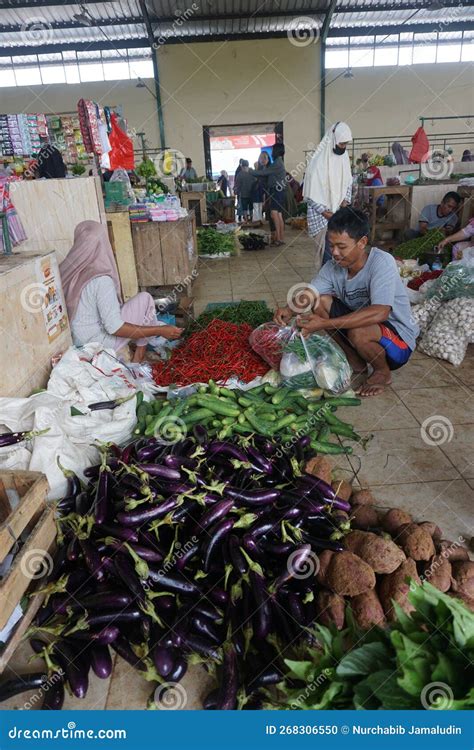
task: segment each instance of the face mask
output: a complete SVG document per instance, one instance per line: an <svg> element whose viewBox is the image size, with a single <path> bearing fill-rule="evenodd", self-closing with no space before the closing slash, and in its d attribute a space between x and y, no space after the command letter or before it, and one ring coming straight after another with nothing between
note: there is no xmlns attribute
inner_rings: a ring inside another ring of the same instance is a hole
<svg viewBox="0 0 474 750"><path fill-rule="evenodd" d="M336 145L333 149L333 153L337 155L341 155L345 154L346 150L347 149L343 148L336 144Z"/></svg>

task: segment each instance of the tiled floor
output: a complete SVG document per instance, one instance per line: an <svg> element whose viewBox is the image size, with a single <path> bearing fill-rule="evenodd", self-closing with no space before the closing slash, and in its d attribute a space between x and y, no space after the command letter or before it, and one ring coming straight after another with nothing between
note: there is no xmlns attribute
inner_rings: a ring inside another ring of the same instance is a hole
<svg viewBox="0 0 474 750"><path fill-rule="evenodd" d="M338 409L338 416L352 423L360 433L374 435L365 450L357 446L349 459L342 457L337 462L338 478L355 478L361 485L371 487L380 507L400 507L411 513L415 520L434 520L442 529L446 538L457 541L461 536L468 541L473 534L474 482L474 353L472 345L464 362L459 368L415 352L409 363L393 375L393 383L384 395L365 401L361 407ZM294 285L311 279L314 274L312 242L303 233L288 231L286 247L246 253L232 259L201 262L197 281L194 288L196 314L200 313L209 301L228 301L242 299L263 299L271 306L285 303L288 289ZM145 682L127 663L117 657L112 680L100 682L95 676L91 681L91 688L84 702L66 698L65 708L102 709L143 709L153 689L153 684ZM192 667L182 682L187 698L185 708L201 708L202 697L209 691L210 678L202 668ZM29 651L25 644L12 663L13 668L25 667ZM2 704L2 708L21 708L30 696L26 694Z"/></svg>

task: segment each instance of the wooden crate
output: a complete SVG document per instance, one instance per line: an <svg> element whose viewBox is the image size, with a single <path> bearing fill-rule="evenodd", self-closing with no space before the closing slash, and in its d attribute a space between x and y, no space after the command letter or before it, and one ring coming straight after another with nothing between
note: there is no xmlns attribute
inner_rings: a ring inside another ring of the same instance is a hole
<svg viewBox="0 0 474 750"><path fill-rule="evenodd" d="M35 523L46 507L46 497L49 487L45 475L39 472L35 472L16 470L0 470L0 562L2 562L10 551L13 545L27 527ZM11 490L16 491L21 499L13 510L12 503L8 495Z"/></svg>
<svg viewBox="0 0 474 750"><path fill-rule="evenodd" d="M126 301L138 293L138 283L130 221L128 209L117 212L106 212L109 237L115 257L119 274L122 292L123 300Z"/></svg>
<svg viewBox="0 0 474 750"><path fill-rule="evenodd" d="M149 287L189 285L192 281L197 261L196 223L194 215L190 212L187 217L176 221L168 222L149 222L132 224L131 228L138 280L140 288L145 289Z"/></svg>
<svg viewBox="0 0 474 750"><path fill-rule="evenodd" d="M185 191L180 194L181 203L183 207L190 211L194 212L196 219L196 225L200 226L207 224L208 219L207 216L207 200L205 192L191 191Z"/></svg>

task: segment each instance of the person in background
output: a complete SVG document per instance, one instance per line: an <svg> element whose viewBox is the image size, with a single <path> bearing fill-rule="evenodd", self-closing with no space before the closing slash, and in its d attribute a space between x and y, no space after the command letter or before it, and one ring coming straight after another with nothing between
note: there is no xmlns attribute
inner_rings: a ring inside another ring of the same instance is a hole
<svg viewBox="0 0 474 750"><path fill-rule="evenodd" d="M238 221L241 221L242 217L242 212L240 200L240 197L236 189L237 178L240 173L242 169L242 164L245 160L241 158L237 167L234 174L234 183L233 187L234 195L236 196L237 200L236 212Z"/></svg>
<svg viewBox="0 0 474 750"><path fill-rule="evenodd" d="M242 160L241 170L235 179L234 188L235 193L239 196L240 209L241 213L240 216L247 221L251 221L252 217L253 207L252 196L255 179L249 170L249 162L246 160Z"/></svg>
<svg viewBox="0 0 474 750"><path fill-rule="evenodd" d="M308 288L308 293L315 301L312 312L297 316L296 323L305 338L313 332L326 331L343 349L355 373L368 373L369 366L373 369L364 385L357 389L361 396L377 396L391 383L391 372L405 365L415 347L419 329L413 318L406 288L401 280L395 259L390 253L375 247L367 249L369 225L365 214L352 208L342 208L331 216L327 228L332 257L332 261L324 264ZM294 298L287 307L276 310L274 321L281 325L288 325L298 307L298 301Z"/></svg>
<svg viewBox="0 0 474 750"><path fill-rule="evenodd" d="M396 165L408 164L409 160L408 155L406 151L399 142L394 142L392 145L392 151L395 158Z"/></svg>
<svg viewBox="0 0 474 750"><path fill-rule="evenodd" d="M370 187L374 187L383 186L383 181L382 176L380 170L377 166L370 166L366 172L366 185ZM384 196L380 196L376 201L377 206L383 206L384 202Z"/></svg>
<svg viewBox="0 0 474 750"><path fill-rule="evenodd" d="M350 160L347 151L347 146L352 140L352 134L348 125L343 122L337 122L329 128L313 155L306 170L304 182L304 197L308 203L307 218L309 235L315 239L316 249L316 269L332 258L326 241L327 223L331 217L340 207L344 207L351 203L352 195L352 176Z"/></svg>
<svg viewBox="0 0 474 750"><path fill-rule="evenodd" d="M132 340L137 344L132 362L143 362L148 342L158 349L165 345L166 341L178 339L182 333L182 329L161 323L157 320L155 306L152 296L142 291L122 305L119 277L106 226L94 221L83 221L75 227L73 246L59 267L74 344L80 346L95 341L105 348L110 348L118 352Z"/></svg>
<svg viewBox="0 0 474 750"><path fill-rule="evenodd" d="M467 149L463 151L463 152L461 160L463 162L470 162L474 161L474 157L469 149Z"/></svg>
<svg viewBox="0 0 474 750"><path fill-rule="evenodd" d="M456 212L460 205L462 200L460 195L453 190L445 194L440 204L428 204L422 211L419 220L419 235L424 235L428 231L435 228L439 229L447 235L452 233L458 222L458 218Z"/></svg>
<svg viewBox="0 0 474 750"><path fill-rule="evenodd" d="M223 193L224 197L227 197L229 186L229 179L228 174L225 170L221 170L220 176L217 181L217 186L219 190Z"/></svg>
<svg viewBox="0 0 474 750"><path fill-rule="evenodd" d="M262 223L263 219L263 208L266 195L265 190L265 180L261 179L256 179L254 183L252 199L253 199L253 221ZM270 162L269 154L265 151L262 151L259 156L257 161L254 165L254 170L259 170L267 167Z"/></svg>
<svg viewBox="0 0 474 750"><path fill-rule="evenodd" d="M197 173L192 164L192 160L190 157L186 157L186 166L180 171L179 178L185 181L192 180L197 180Z"/></svg>
<svg viewBox="0 0 474 750"><path fill-rule="evenodd" d="M457 232L443 239L438 245L438 249L440 252L447 243L454 243L452 250L452 260L458 260L462 259L464 250L474 246L474 217L468 224Z"/></svg>
<svg viewBox="0 0 474 750"><path fill-rule="evenodd" d="M271 245L280 246L284 244L284 224L283 213L285 209L286 191L286 172L283 160L285 152L285 148L283 143L274 143L272 150L272 163L258 170L250 170L251 174L259 179L267 178L267 188L269 196L270 210L270 214L274 224L275 230L275 238Z"/></svg>
<svg viewBox="0 0 474 750"><path fill-rule="evenodd" d="M38 178L45 178L49 179L60 178L64 178L67 173L67 169L60 152L57 148L48 144L41 148L37 157L37 165L36 170Z"/></svg>

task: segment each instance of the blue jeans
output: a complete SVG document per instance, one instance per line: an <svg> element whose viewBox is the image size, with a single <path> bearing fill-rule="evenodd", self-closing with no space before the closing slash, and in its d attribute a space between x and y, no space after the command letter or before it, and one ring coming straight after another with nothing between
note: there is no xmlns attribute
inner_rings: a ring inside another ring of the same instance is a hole
<svg viewBox="0 0 474 750"><path fill-rule="evenodd" d="M331 260L332 260L332 254L331 254L329 242L327 233L326 232L325 241L325 246L322 261L322 265Z"/></svg>

